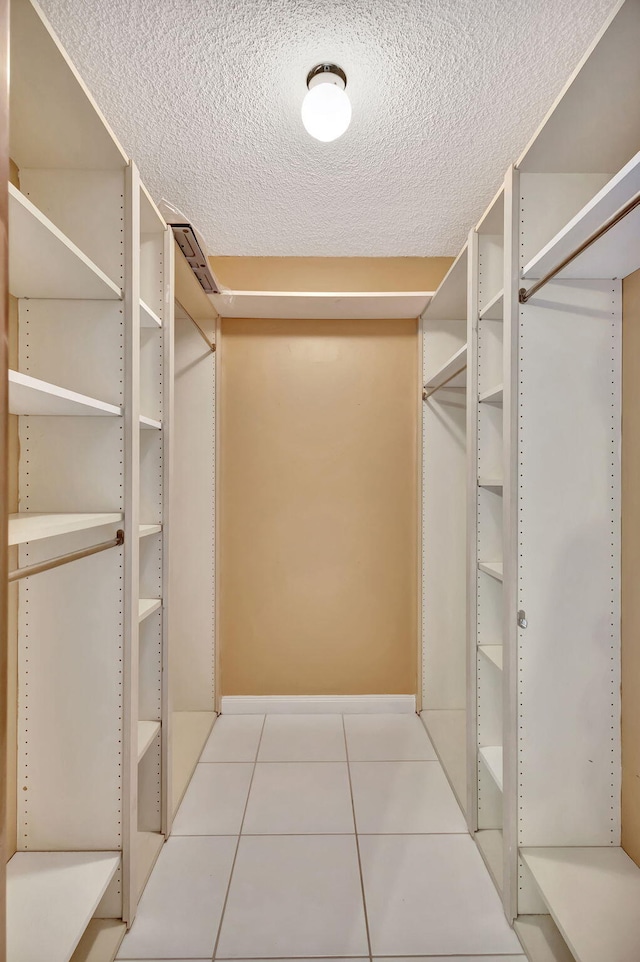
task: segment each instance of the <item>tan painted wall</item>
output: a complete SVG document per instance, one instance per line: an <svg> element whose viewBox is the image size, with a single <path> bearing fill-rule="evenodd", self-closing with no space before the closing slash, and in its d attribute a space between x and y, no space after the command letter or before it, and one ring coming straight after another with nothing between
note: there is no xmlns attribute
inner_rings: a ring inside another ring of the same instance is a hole
<svg viewBox="0 0 640 962"><path fill-rule="evenodd" d="M638 589L640 572L640 270L626 279L623 284L623 432L622 455L622 846L632 859L640 866L640 593Z"/></svg>
<svg viewBox="0 0 640 962"><path fill-rule="evenodd" d="M220 459L220 598L221 691L223 695L416 693L417 596L417 322L408 321L223 320L220 343L222 376L219 389Z"/></svg>
<svg viewBox="0 0 640 962"><path fill-rule="evenodd" d="M213 274L221 285L232 290L350 292L435 291L452 263L452 257L437 257L423 258L415 257L351 258L313 257L210 257Z"/></svg>

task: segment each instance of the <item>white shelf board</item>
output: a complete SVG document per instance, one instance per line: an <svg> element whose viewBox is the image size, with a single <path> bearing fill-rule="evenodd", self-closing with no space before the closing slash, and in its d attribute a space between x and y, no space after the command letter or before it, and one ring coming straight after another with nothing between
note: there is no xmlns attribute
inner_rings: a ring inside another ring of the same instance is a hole
<svg viewBox="0 0 640 962"><path fill-rule="evenodd" d="M104 300L121 298L121 289L102 271L14 186L9 183L9 283L10 293L19 298L74 299L89 299Z"/></svg>
<svg viewBox="0 0 640 962"><path fill-rule="evenodd" d="M139 599L139 615L138 619L140 623L160 608L162 603L160 599Z"/></svg>
<svg viewBox="0 0 640 962"><path fill-rule="evenodd" d="M7 865L7 958L13 962L68 962L77 946L109 884L120 865L120 854L107 852L36 852L15 854Z"/></svg>
<svg viewBox="0 0 640 962"><path fill-rule="evenodd" d="M453 263L433 296L424 313L424 318L432 318L436 320L454 320L465 321L467 316L467 245L465 244Z"/></svg>
<svg viewBox="0 0 640 962"><path fill-rule="evenodd" d="M217 716L215 712L190 711L172 712L171 725L172 759L172 815L176 812L187 788Z"/></svg>
<svg viewBox="0 0 640 962"><path fill-rule="evenodd" d="M466 344L452 355L442 367L427 378L425 385L426 390L432 390L439 387L463 367L463 369L458 375L447 382L446 387L451 388L461 388L466 386L467 345Z"/></svg>
<svg viewBox="0 0 640 962"><path fill-rule="evenodd" d="M479 645L478 650L486 659L501 671L503 668L503 649L502 645Z"/></svg>
<svg viewBox="0 0 640 962"><path fill-rule="evenodd" d="M139 899L144 889L164 843L164 836L155 832L144 832L138 831L136 835L135 880L135 890Z"/></svg>
<svg viewBox="0 0 640 962"><path fill-rule="evenodd" d="M493 489L503 491L503 482L501 479L486 477L480 477L478 480L478 486L482 488Z"/></svg>
<svg viewBox="0 0 640 962"><path fill-rule="evenodd" d="M502 289L491 299L479 314L480 320L503 320L503 315L504 293Z"/></svg>
<svg viewBox="0 0 640 962"><path fill-rule="evenodd" d="M550 915L521 915L514 921L514 928L530 962L575 962L574 957L567 946Z"/></svg>
<svg viewBox="0 0 640 962"><path fill-rule="evenodd" d="M39 416L121 416L123 411L120 407L77 393L16 371L10 370L9 375L9 409L11 414Z"/></svg>
<svg viewBox="0 0 640 962"><path fill-rule="evenodd" d="M162 532L162 525L158 524L139 524L139 537L142 538Z"/></svg>
<svg viewBox="0 0 640 962"><path fill-rule="evenodd" d="M495 562L479 562L478 565L479 570L483 572L498 581L503 582L503 564Z"/></svg>
<svg viewBox="0 0 640 962"><path fill-rule="evenodd" d="M431 709L421 711L420 716L460 806L465 812L467 804L467 749L466 710Z"/></svg>
<svg viewBox="0 0 640 962"><path fill-rule="evenodd" d="M531 873L541 896L567 944L578 962L636 962L640 956L640 868L618 847L577 847L573 848L522 848L520 855Z"/></svg>
<svg viewBox="0 0 640 962"><path fill-rule="evenodd" d="M162 327L162 321L154 311L140 298L140 323L141 327L154 329Z"/></svg>
<svg viewBox="0 0 640 962"><path fill-rule="evenodd" d="M257 291L226 291L219 294L208 295L219 315L224 318L331 319L398 319L419 317L430 302L433 292L388 292L366 293L342 292L279 292Z"/></svg>
<svg viewBox="0 0 640 962"><path fill-rule="evenodd" d="M474 838L490 873L499 892L502 892L503 886L503 840L502 831L495 829L481 830L475 833Z"/></svg>
<svg viewBox="0 0 640 962"><path fill-rule="evenodd" d="M501 384L488 391L482 393L479 397L479 402L498 406L503 404L503 385Z"/></svg>
<svg viewBox="0 0 640 962"><path fill-rule="evenodd" d="M103 919L93 918L89 924L72 957L70 962L113 962L126 932L126 924L118 919Z"/></svg>
<svg viewBox="0 0 640 962"><path fill-rule="evenodd" d="M161 421L155 420L142 415L140 415L140 428L148 430L160 430L162 426Z"/></svg>
<svg viewBox="0 0 640 962"><path fill-rule="evenodd" d="M582 208L574 218L524 267L522 275L525 280L541 278L569 255L640 191L640 151L622 170L618 172L592 200ZM625 277L640 267L640 205L558 274L557 278L614 278Z"/></svg>
<svg viewBox="0 0 640 962"><path fill-rule="evenodd" d="M501 746L487 746L479 748L479 755L483 760L487 769L500 791L503 789L503 750Z"/></svg>
<svg viewBox="0 0 640 962"><path fill-rule="evenodd" d="M140 762L160 731L161 727L160 722L154 721L138 721L138 762Z"/></svg>
<svg viewBox="0 0 640 962"><path fill-rule="evenodd" d="M116 523L122 521L124 515L120 512L108 513L90 513L56 514L29 512L26 513L12 514L9 517L9 535L8 542L9 546L20 544Z"/></svg>

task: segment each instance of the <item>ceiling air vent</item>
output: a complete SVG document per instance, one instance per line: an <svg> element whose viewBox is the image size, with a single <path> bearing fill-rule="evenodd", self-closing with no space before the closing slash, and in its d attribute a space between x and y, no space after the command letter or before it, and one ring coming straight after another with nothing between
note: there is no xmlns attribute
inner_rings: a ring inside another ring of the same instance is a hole
<svg viewBox="0 0 640 962"><path fill-rule="evenodd" d="M202 288L208 294L219 294L219 287L209 265L206 250L206 244L204 238L189 221L187 216L174 205L163 198L158 206L167 224L172 228L176 241Z"/></svg>
<svg viewBox="0 0 640 962"><path fill-rule="evenodd" d="M186 259L204 291L208 294L218 294L219 290L209 266L207 259L197 239L193 227L188 223L171 223L175 238Z"/></svg>

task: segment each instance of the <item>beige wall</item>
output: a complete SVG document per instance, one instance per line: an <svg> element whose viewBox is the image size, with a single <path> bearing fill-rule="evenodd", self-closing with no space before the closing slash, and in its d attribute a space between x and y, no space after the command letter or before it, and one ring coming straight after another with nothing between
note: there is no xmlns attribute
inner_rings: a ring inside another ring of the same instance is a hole
<svg viewBox="0 0 640 962"><path fill-rule="evenodd" d="M222 695L409 693L416 692L417 598L417 450L418 342L416 321L223 320L222 325L219 398L220 617L221 687Z"/></svg>
<svg viewBox="0 0 640 962"><path fill-rule="evenodd" d="M622 770L622 845L626 852L640 865L640 593L638 586L640 573L640 270L625 280L623 286L623 432L622 455Z"/></svg>
<svg viewBox="0 0 640 962"><path fill-rule="evenodd" d="M379 258L285 257L210 257L212 272L222 286L232 290L354 292L435 291L452 263L452 257L383 257Z"/></svg>

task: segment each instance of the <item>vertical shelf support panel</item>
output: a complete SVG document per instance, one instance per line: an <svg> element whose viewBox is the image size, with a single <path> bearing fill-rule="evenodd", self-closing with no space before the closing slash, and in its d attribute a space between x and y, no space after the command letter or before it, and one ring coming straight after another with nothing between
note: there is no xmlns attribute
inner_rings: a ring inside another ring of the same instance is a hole
<svg viewBox="0 0 640 962"><path fill-rule="evenodd" d="M124 786L123 827L123 919L130 926L135 916L137 898L136 875L138 768L139 628L138 623L139 589L140 393L140 180L136 165L131 162L126 172L125 209L125 497L125 611L124 650L125 735L123 742Z"/></svg>
<svg viewBox="0 0 640 962"><path fill-rule="evenodd" d="M162 401L163 499L162 536L162 684L161 707L162 726L161 733L162 798L161 829L166 838L170 834L173 816L171 747L172 743L172 703L170 685L169 569L170 517L172 462L171 432L173 421L175 369L174 358L174 255L175 245L172 229L166 228L164 238L163 271L164 289L162 344L163 348Z"/></svg>
<svg viewBox="0 0 640 962"><path fill-rule="evenodd" d="M518 728L517 692L518 688L516 619L517 613L519 559L518 540L518 346L519 232L519 173L513 167L507 172L504 195L505 237L504 262L503 423L503 603L502 635L503 653L503 864L504 868L503 901L507 918L512 921L518 914L518 844L517 840L518 814L517 808L518 786L517 772Z"/></svg>
<svg viewBox="0 0 640 962"><path fill-rule="evenodd" d="M478 236L475 230L471 230L468 237L467 350L467 487L468 491L467 546L467 744L468 776L467 820L469 831L473 836L478 829L478 799L477 692L478 655L477 648L477 601L478 585L477 550L478 496L477 480L480 470L478 451L478 316L479 306L478 283Z"/></svg>

